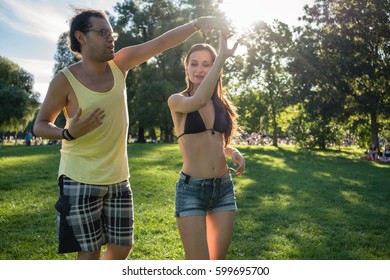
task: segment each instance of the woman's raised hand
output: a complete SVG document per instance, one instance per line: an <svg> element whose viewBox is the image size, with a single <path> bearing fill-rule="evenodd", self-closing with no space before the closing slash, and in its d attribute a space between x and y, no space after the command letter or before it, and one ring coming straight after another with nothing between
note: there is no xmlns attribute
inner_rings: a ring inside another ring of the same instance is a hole
<svg viewBox="0 0 390 280"><path fill-rule="evenodd" d="M220 31L219 46L219 55L223 55L224 57L224 59L226 59L233 55L237 48L239 43L240 42L236 41L231 49L228 48L228 39L232 37L232 34L224 34L221 32Z"/></svg>
<svg viewBox="0 0 390 280"><path fill-rule="evenodd" d="M207 17L200 17L194 20L193 23L195 29L200 30L203 32L206 37L210 36L212 30L218 30L222 32L222 34L226 35L229 34L229 28L228 24L226 20L222 18L215 17L209 16L205 16Z"/></svg>

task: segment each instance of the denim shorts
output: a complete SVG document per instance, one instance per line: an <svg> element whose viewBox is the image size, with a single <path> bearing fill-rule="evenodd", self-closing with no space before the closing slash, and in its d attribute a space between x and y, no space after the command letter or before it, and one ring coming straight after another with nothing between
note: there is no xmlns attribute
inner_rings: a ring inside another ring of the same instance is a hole
<svg viewBox="0 0 390 280"><path fill-rule="evenodd" d="M221 211L237 210L236 199L234 192L234 187L230 173L229 171L222 177L203 179L205 178L194 178L181 172L179 179L176 184L176 217L197 216L205 216L209 213Z"/></svg>

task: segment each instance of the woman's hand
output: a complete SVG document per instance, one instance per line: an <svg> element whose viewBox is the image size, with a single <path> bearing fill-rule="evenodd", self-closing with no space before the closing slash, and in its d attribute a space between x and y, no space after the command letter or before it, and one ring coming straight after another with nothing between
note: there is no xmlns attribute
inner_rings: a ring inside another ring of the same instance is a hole
<svg viewBox="0 0 390 280"><path fill-rule="evenodd" d="M232 158L233 164L234 166L238 166L237 169L234 170L235 174L235 175L239 176L243 174L245 167L245 159L241 153L237 150L235 150L232 154Z"/></svg>
<svg viewBox="0 0 390 280"><path fill-rule="evenodd" d="M226 20L222 18L214 17L208 16L210 17L200 17L194 20L193 23L195 29L200 30L201 30L206 37L210 36L212 30L220 30L222 34L226 35L229 34L229 28L228 24Z"/></svg>
<svg viewBox="0 0 390 280"><path fill-rule="evenodd" d="M228 34L224 35L221 31L219 41L219 55L223 55L224 59L226 59L233 55L237 48L239 43L238 41L236 42L235 43L231 49L228 48L228 44L227 43L228 39L232 37L232 34Z"/></svg>
<svg viewBox="0 0 390 280"><path fill-rule="evenodd" d="M238 46L238 41L234 45L232 49L228 49L227 44L227 40L232 37L232 33L229 31L229 27L227 22L224 18L210 17L200 17L193 21L194 28L203 32L205 36L209 36L213 30L220 30L220 53L222 50L222 54L224 54L225 59L233 55L236 50Z"/></svg>
<svg viewBox="0 0 390 280"><path fill-rule="evenodd" d="M102 120L104 119L105 115L103 110L99 108L96 109L88 115L82 118L80 118L83 109L79 108L75 115L72 119L69 125L68 130L71 135L76 139L86 134L94 129L98 127L102 124Z"/></svg>

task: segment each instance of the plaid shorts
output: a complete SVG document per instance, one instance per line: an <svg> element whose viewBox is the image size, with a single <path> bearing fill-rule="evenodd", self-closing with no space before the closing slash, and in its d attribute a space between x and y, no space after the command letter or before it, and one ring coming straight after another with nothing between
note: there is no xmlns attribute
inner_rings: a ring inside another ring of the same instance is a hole
<svg viewBox="0 0 390 280"><path fill-rule="evenodd" d="M116 184L108 185L95 185L80 183L73 180L65 176L60 176L58 185L60 196L55 206L58 212L58 225L59 253L64 253L84 251L95 251L100 249L101 245L108 243L125 246L129 246L133 244L134 238L133 227L134 221L132 195L130 185L128 180Z"/></svg>

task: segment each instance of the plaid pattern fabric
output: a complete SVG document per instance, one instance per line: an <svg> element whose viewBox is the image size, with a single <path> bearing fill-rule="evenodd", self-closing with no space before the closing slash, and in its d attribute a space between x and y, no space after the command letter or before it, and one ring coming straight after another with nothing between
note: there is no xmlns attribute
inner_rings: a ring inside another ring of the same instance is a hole
<svg viewBox="0 0 390 280"><path fill-rule="evenodd" d="M104 186L86 184L77 182L65 176L61 176L59 180L59 185L60 197L56 205L59 215L59 252L63 253L81 251L95 251L100 249L101 245L109 243L125 246L131 245L134 239L133 226L134 221L133 212L132 194L129 182L128 180L115 184Z"/></svg>

